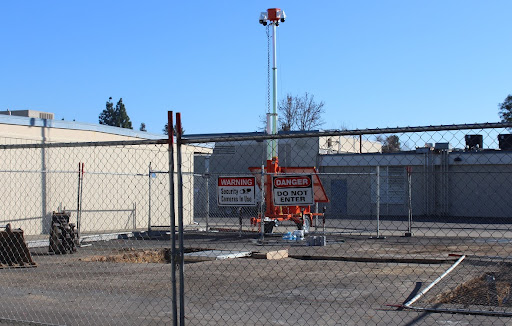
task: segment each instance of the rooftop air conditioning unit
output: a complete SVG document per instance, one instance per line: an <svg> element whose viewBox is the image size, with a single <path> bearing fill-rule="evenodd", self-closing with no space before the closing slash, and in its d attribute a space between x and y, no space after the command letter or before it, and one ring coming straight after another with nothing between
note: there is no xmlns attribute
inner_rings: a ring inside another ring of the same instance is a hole
<svg viewBox="0 0 512 326"><path fill-rule="evenodd" d="M434 146L435 150L450 150L451 148L450 144L447 142L439 142L434 144L436 145Z"/></svg>
<svg viewBox="0 0 512 326"><path fill-rule="evenodd" d="M502 150L512 150L512 134L499 134L498 136L499 148Z"/></svg>
<svg viewBox="0 0 512 326"><path fill-rule="evenodd" d="M483 145L483 136L481 135L466 135L465 137L466 149L470 150L481 149L482 149Z"/></svg>

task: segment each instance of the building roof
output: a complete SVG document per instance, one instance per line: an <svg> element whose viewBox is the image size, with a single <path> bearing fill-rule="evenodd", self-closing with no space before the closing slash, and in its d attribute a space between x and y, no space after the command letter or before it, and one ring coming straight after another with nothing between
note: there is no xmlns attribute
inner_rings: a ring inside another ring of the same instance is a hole
<svg viewBox="0 0 512 326"><path fill-rule="evenodd" d="M0 114L0 124L5 124L27 126L41 127L63 129L74 130L93 131L136 138L147 139L160 139L167 138L167 135L157 134L124 128L110 126L97 124L84 123L80 122L59 120L34 118L35 117L25 117L10 115L6 115Z"/></svg>

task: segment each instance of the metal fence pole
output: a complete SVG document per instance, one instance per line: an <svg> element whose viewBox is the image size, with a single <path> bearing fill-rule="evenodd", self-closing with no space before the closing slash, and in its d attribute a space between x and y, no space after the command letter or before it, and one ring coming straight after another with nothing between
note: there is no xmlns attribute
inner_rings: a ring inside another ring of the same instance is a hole
<svg viewBox="0 0 512 326"><path fill-rule="evenodd" d="M77 235L78 241L80 241L80 198L81 178L81 162L79 162L78 167L78 179L77 198L77 211L76 209L77 217L76 225Z"/></svg>
<svg viewBox="0 0 512 326"><path fill-rule="evenodd" d="M152 232L151 231L151 190L151 167L151 162L149 163L148 174L148 189L149 193L148 200L148 233Z"/></svg>
<svg viewBox="0 0 512 326"><path fill-rule="evenodd" d="M411 237L412 235L412 167L409 166L405 169L407 169L408 183L408 230L405 234L406 237Z"/></svg>
<svg viewBox="0 0 512 326"><path fill-rule="evenodd" d="M238 208L239 222L239 236L241 239L242 235L242 207L240 207Z"/></svg>
<svg viewBox="0 0 512 326"><path fill-rule="evenodd" d="M380 237L380 166L377 166L376 169L376 209L377 227L377 237Z"/></svg>
<svg viewBox="0 0 512 326"><path fill-rule="evenodd" d="M376 239L383 239L386 237L382 237L380 233L380 166L376 166L376 209L377 229L377 234Z"/></svg>
<svg viewBox="0 0 512 326"><path fill-rule="evenodd" d="M176 124L177 146L177 170L178 192L178 223L179 245L179 276L180 316L180 325L185 325L185 311L184 288L184 258L183 219L183 191L182 168L182 147L181 138L182 134L181 113L176 113Z"/></svg>
<svg viewBox="0 0 512 326"><path fill-rule="evenodd" d="M208 156L206 157L205 158L205 162L206 190L206 232L209 232L209 224L210 206L210 199L209 180L210 176L209 169L210 161L209 163L210 157Z"/></svg>
<svg viewBox="0 0 512 326"><path fill-rule="evenodd" d="M84 167L85 163L81 163L80 180L80 187L79 192L80 190L79 199L79 207L77 221L77 234L80 244L80 240L82 225L82 221L81 223L82 217L82 209L83 193L84 173Z"/></svg>
<svg viewBox="0 0 512 326"><path fill-rule="evenodd" d="M319 231L318 230L318 216L319 215L315 215L315 232ZM318 209L318 202L316 202L315 205L315 213L318 214L319 210Z"/></svg>
<svg viewBox="0 0 512 326"><path fill-rule="evenodd" d="M262 163L261 170L261 194L260 215L260 234L261 232L260 239L260 240L263 244L264 238L264 214L265 216L264 209L265 195L264 191L265 187L265 177L264 166Z"/></svg>
<svg viewBox="0 0 512 326"><path fill-rule="evenodd" d="M168 110L168 125L167 129L168 133L168 160L169 168L168 167L169 180L170 213L171 250L171 275L172 297L172 309L173 325L178 326L177 303L176 272L176 243L175 220L175 206L174 183L174 163L173 120L173 112Z"/></svg>
<svg viewBox="0 0 512 326"><path fill-rule="evenodd" d="M133 229L136 230L137 228L137 205L135 201L133 204Z"/></svg>

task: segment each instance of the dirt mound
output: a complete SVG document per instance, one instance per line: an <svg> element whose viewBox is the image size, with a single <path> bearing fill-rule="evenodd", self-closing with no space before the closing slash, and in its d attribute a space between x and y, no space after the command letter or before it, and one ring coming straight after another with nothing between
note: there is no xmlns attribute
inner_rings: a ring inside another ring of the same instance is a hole
<svg viewBox="0 0 512 326"><path fill-rule="evenodd" d="M171 254L170 249L167 248L154 250L144 250L140 249L128 248L129 249L119 250L119 253L115 254L107 255L99 255L87 257L79 259L82 261L91 262L104 262L127 263L169 263L171 259Z"/></svg>
<svg viewBox="0 0 512 326"><path fill-rule="evenodd" d="M461 284L451 290L442 293L437 296L430 302L436 304L458 304L466 306L478 305L500 307L512 307L512 295L511 291L512 285L512 264L502 264L492 272L483 273L479 276Z"/></svg>

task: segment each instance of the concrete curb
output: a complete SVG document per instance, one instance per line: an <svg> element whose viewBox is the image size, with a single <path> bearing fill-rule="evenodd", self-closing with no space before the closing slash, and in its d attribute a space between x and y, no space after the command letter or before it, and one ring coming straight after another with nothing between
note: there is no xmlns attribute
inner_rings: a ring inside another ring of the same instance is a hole
<svg viewBox="0 0 512 326"><path fill-rule="evenodd" d="M117 233L96 234L92 235L85 235L80 238L82 242L86 242L107 241L117 239L124 239L133 238L136 234L133 232L119 232ZM31 240L26 242L28 248L32 248L49 247L49 239L42 239L40 240Z"/></svg>

